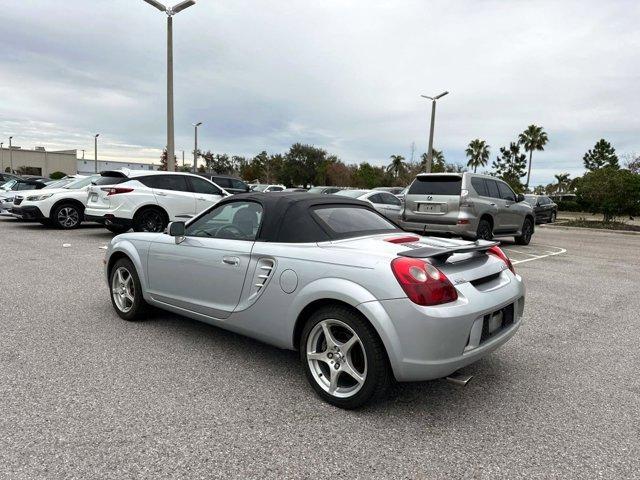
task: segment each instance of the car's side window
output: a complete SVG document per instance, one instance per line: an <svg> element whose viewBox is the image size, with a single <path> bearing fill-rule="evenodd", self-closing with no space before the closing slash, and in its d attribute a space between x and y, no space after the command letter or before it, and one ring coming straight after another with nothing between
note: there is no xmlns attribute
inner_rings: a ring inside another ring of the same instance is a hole
<svg viewBox="0 0 640 480"><path fill-rule="evenodd" d="M242 181L234 179L232 179L228 182L230 183L229 187L237 189L241 189L244 190L247 188L246 185Z"/></svg>
<svg viewBox="0 0 640 480"><path fill-rule="evenodd" d="M380 194L382 197L383 203L388 205L401 206L401 203L399 199L392 194L388 193L384 193Z"/></svg>
<svg viewBox="0 0 640 480"><path fill-rule="evenodd" d="M283 188L278 186L273 186L268 189L268 191L273 192L278 192L283 190Z"/></svg>
<svg viewBox="0 0 640 480"><path fill-rule="evenodd" d="M489 197L496 198L500 198L500 194L498 189L498 185L496 181L495 180L485 179L485 183L487 188L488 194Z"/></svg>
<svg viewBox="0 0 640 480"><path fill-rule="evenodd" d="M149 176L136 179L146 186L150 188L178 191L189 191L189 189L185 175L151 175Z"/></svg>
<svg viewBox="0 0 640 480"><path fill-rule="evenodd" d="M383 204L384 202L382 196L379 194L372 194L374 195L370 195L368 198L369 201L375 204Z"/></svg>
<svg viewBox="0 0 640 480"><path fill-rule="evenodd" d="M478 195L483 196L489 196L489 193L484 179L482 178L476 177L472 177L471 182L473 187L476 191Z"/></svg>
<svg viewBox="0 0 640 480"><path fill-rule="evenodd" d="M256 237L260 227L262 219L262 207L259 203L244 201L237 201L218 206L202 216L187 226L186 231L186 236L208 238L231 239L253 241Z"/></svg>
<svg viewBox="0 0 640 480"><path fill-rule="evenodd" d="M502 182L498 182L498 186L500 194L500 198L501 198L505 200L516 202L516 198L515 194L512 190L507 184Z"/></svg>
<svg viewBox="0 0 640 480"><path fill-rule="evenodd" d="M222 191L217 187L213 184L203 179L195 177L189 177L189 181L191 182L192 189L194 193L214 195L221 195Z"/></svg>

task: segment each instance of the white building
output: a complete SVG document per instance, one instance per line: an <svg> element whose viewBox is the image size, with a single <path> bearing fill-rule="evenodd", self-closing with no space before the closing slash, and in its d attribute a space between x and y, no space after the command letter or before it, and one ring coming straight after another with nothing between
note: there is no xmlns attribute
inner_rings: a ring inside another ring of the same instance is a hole
<svg viewBox="0 0 640 480"><path fill-rule="evenodd" d="M134 170L158 170L159 165L135 162L110 161L98 160L96 170L95 160L91 159L77 159L77 173L87 175L102 171L126 168Z"/></svg>
<svg viewBox="0 0 640 480"><path fill-rule="evenodd" d="M48 151L42 147L36 147L32 150L14 146L10 149L4 146L0 150L0 167L3 172L13 171L24 174L37 175L47 177L54 172L62 172L66 174L76 174L76 168L77 150L53 151Z"/></svg>

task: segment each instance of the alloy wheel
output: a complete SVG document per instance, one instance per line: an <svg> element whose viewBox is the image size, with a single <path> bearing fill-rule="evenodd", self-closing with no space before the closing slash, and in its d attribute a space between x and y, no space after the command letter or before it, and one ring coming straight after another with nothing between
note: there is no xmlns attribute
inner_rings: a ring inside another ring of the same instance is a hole
<svg viewBox="0 0 640 480"><path fill-rule="evenodd" d="M111 287L113 299L117 307L121 312L126 313L130 311L133 307L135 299L135 290L133 278L129 270L124 267L119 267L112 276Z"/></svg>
<svg viewBox="0 0 640 480"><path fill-rule="evenodd" d="M526 242L529 242L531 238L532 234L532 226L531 221L527 220L524 225L522 235Z"/></svg>
<svg viewBox="0 0 640 480"><path fill-rule="evenodd" d="M150 232L154 233L163 231L164 227L164 220L162 214L154 210L148 210L150 211L144 212L141 220L142 230L146 232Z"/></svg>
<svg viewBox="0 0 640 480"><path fill-rule="evenodd" d="M76 208L72 207L63 207L58 211L57 218L58 223L65 228L71 228L76 226L79 222L79 214Z"/></svg>
<svg viewBox="0 0 640 480"><path fill-rule="evenodd" d="M367 358L362 341L353 329L345 323L336 319L325 319L315 325L309 334L306 345L306 355L308 366L316 383L325 391L336 398L348 398L357 394L364 385L367 375Z"/></svg>

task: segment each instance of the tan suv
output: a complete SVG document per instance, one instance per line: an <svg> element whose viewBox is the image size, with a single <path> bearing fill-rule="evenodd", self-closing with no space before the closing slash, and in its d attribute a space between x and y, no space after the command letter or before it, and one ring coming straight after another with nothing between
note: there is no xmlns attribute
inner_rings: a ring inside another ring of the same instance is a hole
<svg viewBox="0 0 640 480"><path fill-rule="evenodd" d="M432 232L449 233L472 239L490 239L494 236L514 236L516 243L525 245L529 243L534 231L534 213L530 205L525 202L522 194L516 195L507 183L494 177L466 172L464 173L419 174L409 187L405 199L405 205L400 224L406 230L423 233Z"/></svg>

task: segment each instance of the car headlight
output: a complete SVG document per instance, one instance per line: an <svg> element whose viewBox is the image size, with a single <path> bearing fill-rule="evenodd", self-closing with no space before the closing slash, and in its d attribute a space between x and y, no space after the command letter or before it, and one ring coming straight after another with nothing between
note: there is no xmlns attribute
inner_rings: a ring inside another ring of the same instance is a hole
<svg viewBox="0 0 640 480"><path fill-rule="evenodd" d="M44 200L51 197L54 194L44 194L40 195L30 196L25 199L28 201L39 201Z"/></svg>

